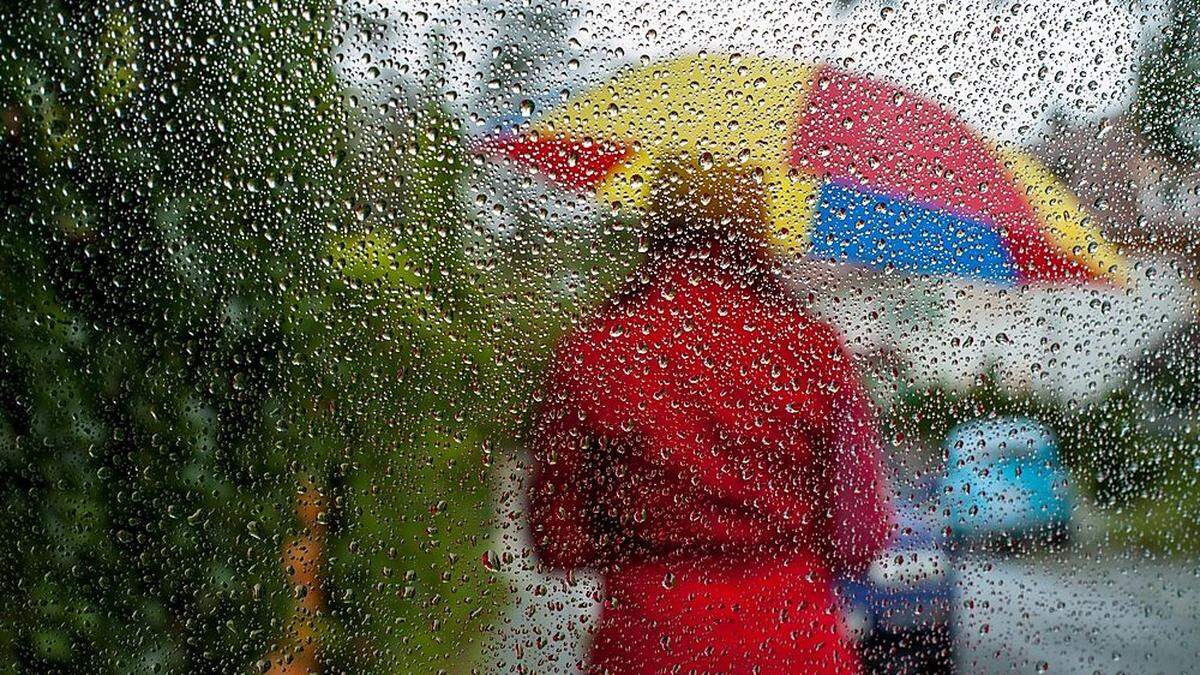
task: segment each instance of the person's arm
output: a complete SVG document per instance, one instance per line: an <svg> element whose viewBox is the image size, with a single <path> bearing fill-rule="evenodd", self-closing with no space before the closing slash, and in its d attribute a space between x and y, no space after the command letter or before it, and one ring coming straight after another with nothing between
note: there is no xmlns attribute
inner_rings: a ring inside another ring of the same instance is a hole
<svg viewBox="0 0 1200 675"><path fill-rule="evenodd" d="M840 575L863 570L887 544L893 524L891 507L882 470L881 446L875 412L847 349L834 329L817 324L803 329L801 334L807 336L807 350L802 350L804 363L797 363L796 367L811 369L808 397L810 410L806 424L815 437L817 454L813 459L820 468L826 508L822 547L827 553L831 568Z"/></svg>
<svg viewBox="0 0 1200 675"><path fill-rule="evenodd" d="M831 563L836 571L852 573L863 570L886 545L892 530L892 513L881 465L881 447L875 414L854 370L848 367L847 376L841 382L829 412L828 451L831 519L830 540Z"/></svg>
<svg viewBox="0 0 1200 675"><path fill-rule="evenodd" d="M588 479L583 474L586 438L578 422L578 412L569 405L569 384L563 377L553 374L548 379L546 399L538 412L533 428L531 443L533 476L528 496L531 539L540 561L548 567L567 570L588 566L596 557L596 545L588 524L584 489Z"/></svg>

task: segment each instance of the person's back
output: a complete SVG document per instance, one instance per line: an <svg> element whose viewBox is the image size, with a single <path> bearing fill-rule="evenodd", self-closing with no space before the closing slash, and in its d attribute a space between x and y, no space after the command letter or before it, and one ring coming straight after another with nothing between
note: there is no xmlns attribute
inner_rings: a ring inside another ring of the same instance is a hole
<svg viewBox="0 0 1200 675"><path fill-rule="evenodd" d="M787 306L786 297L761 274L740 269L719 249L695 249L647 263L630 288L559 345L533 445L537 473L530 494L534 540L542 562L557 568L593 567L604 572L607 602L590 661L596 671L657 672L676 666L724 671L794 672L854 670L857 659L845 648L829 587L830 568L864 564L886 536L887 519L879 488L873 420L844 347L832 329Z"/></svg>

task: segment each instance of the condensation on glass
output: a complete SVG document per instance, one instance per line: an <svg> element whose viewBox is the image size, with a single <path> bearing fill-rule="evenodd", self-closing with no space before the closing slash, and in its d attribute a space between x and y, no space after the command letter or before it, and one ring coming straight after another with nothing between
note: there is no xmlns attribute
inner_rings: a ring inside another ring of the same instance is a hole
<svg viewBox="0 0 1200 675"><path fill-rule="evenodd" d="M0 547L0 671L109 673L608 672L1187 672L1197 660L1200 442L1196 300L1200 205L1200 7L1193 1L1054 0L1049 4L869 0L716 2L331 0L191 2L160 0L34 0L0 7L0 512L6 544Z"/></svg>

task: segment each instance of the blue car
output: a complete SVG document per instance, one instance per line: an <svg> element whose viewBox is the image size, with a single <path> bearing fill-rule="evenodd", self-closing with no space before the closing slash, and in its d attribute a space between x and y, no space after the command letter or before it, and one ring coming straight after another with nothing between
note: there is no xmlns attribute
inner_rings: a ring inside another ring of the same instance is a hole
<svg viewBox="0 0 1200 675"><path fill-rule="evenodd" d="M950 673L954 672L953 631L958 583L946 534L945 510L937 505L937 481L906 489L895 501L897 530L889 548L876 559L864 576L842 581L840 585L847 621L853 633L859 636L859 648L866 673Z"/></svg>
<svg viewBox="0 0 1200 675"><path fill-rule="evenodd" d="M993 418L964 423L953 429L946 439L947 472L943 481L942 500L949 510L951 530L957 539L971 541L1010 540L1048 535L1055 539L1067 536L1075 500L1068 476L1061 462L1055 437L1047 427L1029 418Z"/></svg>

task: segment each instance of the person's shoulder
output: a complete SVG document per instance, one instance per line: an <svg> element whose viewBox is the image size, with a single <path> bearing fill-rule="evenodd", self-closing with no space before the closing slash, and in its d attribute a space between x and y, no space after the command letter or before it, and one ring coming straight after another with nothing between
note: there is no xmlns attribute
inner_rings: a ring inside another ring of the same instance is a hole
<svg viewBox="0 0 1200 675"><path fill-rule="evenodd" d="M808 361L833 359L840 360L845 350L844 339L836 327L820 318L800 309L792 308L784 308L778 312L781 328L778 332L781 339L791 347L787 351Z"/></svg>
<svg viewBox="0 0 1200 675"><path fill-rule="evenodd" d="M577 360L593 350L605 323L603 317L592 315L569 326L560 337L556 345L554 352L556 362L571 361Z"/></svg>
<svg viewBox="0 0 1200 675"><path fill-rule="evenodd" d="M609 303L596 309L589 314L574 321L559 339L554 352L554 361L557 369L579 370L596 365L606 353L612 351L628 329L629 315L618 303Z"/></svg>

